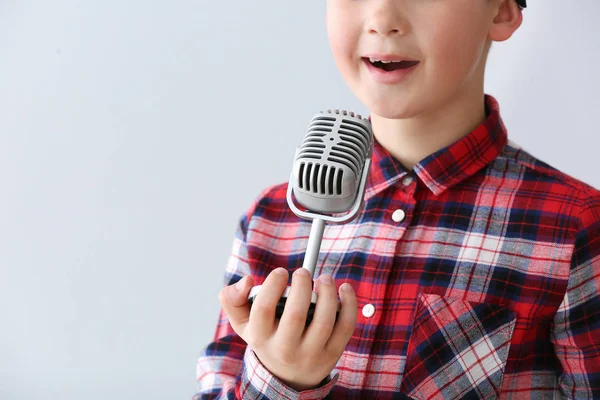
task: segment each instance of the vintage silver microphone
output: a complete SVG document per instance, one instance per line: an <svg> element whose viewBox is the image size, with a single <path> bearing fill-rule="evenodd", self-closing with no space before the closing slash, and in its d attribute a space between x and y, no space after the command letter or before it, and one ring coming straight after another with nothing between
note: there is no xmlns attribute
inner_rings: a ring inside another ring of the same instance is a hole
<svg viewBox="0 0 600 400"><path fill-rule="evenodd" d="M368 173L370 166L373 147L373 136L370 120L352 112L337 109L318 112L313 118L309 126L308 131L296 153L287 191L287 201L290 208L298 217L312 221L311 228L302 267L307 269L313 278L326 222L332 224L341 224L349 222L356 218L364 203L364 195ZM290 289L288 285L277 307L277 318L281 317ZM308 325L312 319L318 295L313 291L307 321ZM247 300L251 305L263 285L252 287ZM295 199L301 207L296 206Z"/></svg>

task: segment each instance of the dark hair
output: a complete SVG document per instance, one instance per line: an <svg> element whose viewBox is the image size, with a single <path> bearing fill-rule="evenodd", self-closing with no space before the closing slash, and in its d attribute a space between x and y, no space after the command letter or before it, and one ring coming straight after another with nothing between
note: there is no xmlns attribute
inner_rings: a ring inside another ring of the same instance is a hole
<svg viewBox="0 0 600 400"><path fill-rule="evenodd" d="M526 8L527 4L526 6L526 0L516 0L517 4L522 8Z"/></svg>

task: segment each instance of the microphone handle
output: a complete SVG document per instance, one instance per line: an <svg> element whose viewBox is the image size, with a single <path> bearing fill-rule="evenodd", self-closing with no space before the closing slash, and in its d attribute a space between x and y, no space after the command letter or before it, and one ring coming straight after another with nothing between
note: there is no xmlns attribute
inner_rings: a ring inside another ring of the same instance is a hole
<svg viewBox="0 0 600 400"><path fill-rule="evenodd" d="M316 264L320 249L325 226L325 221L319 218L315 218L312 223L306 250L304 259L302 267L308 270L314 279L314 275Z"/></svg>

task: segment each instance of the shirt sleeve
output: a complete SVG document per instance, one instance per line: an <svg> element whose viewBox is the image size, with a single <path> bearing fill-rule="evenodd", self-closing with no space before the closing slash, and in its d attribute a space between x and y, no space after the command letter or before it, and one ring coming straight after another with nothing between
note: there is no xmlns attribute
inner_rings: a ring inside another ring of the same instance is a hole
<svg viewBox="0 0 600 400"><path fill-rule="evenodd" d="M326 378L318 388L300 392L293 390L274 377L260 362L254 353L232 328L224 311L220 308L219 317L213 339L201 352L197 362L196 375L198 386L197 393L193 396L193 400L207 399L300 399L305 400L322 399L329 393L337 381L338 375ZM250 213L241 218L236 231L231 252L224 277L224 284L229 285L236 282L246 275L254 273L248 255L247 236ZM258 278L253 274L255 283Z"/></svg>
<svg viewBox="0 0 600 400"><path fill-rule="evenodd" d="M600 195L596 192L585 201L580 214L580 228L577 233L571 262L569 279L565 295L555 315L552 326L552 340L556 354L562 367L558 377L558 382L564 397L572 399L600 399Z"/></svg>

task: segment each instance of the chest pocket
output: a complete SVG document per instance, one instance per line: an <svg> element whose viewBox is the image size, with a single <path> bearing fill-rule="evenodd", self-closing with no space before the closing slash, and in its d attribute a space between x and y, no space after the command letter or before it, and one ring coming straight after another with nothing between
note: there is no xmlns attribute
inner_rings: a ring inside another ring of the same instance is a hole
<svg viewBox="0 0 600 400"><path fill-rule="evenodd" d="M419 294L412 331L409 341L405 370L402 380L400 391L414 399L494 399L499 397L504 372L516 319L515 313L507 308L502 306L472 302L430 294Z"/></svg>

